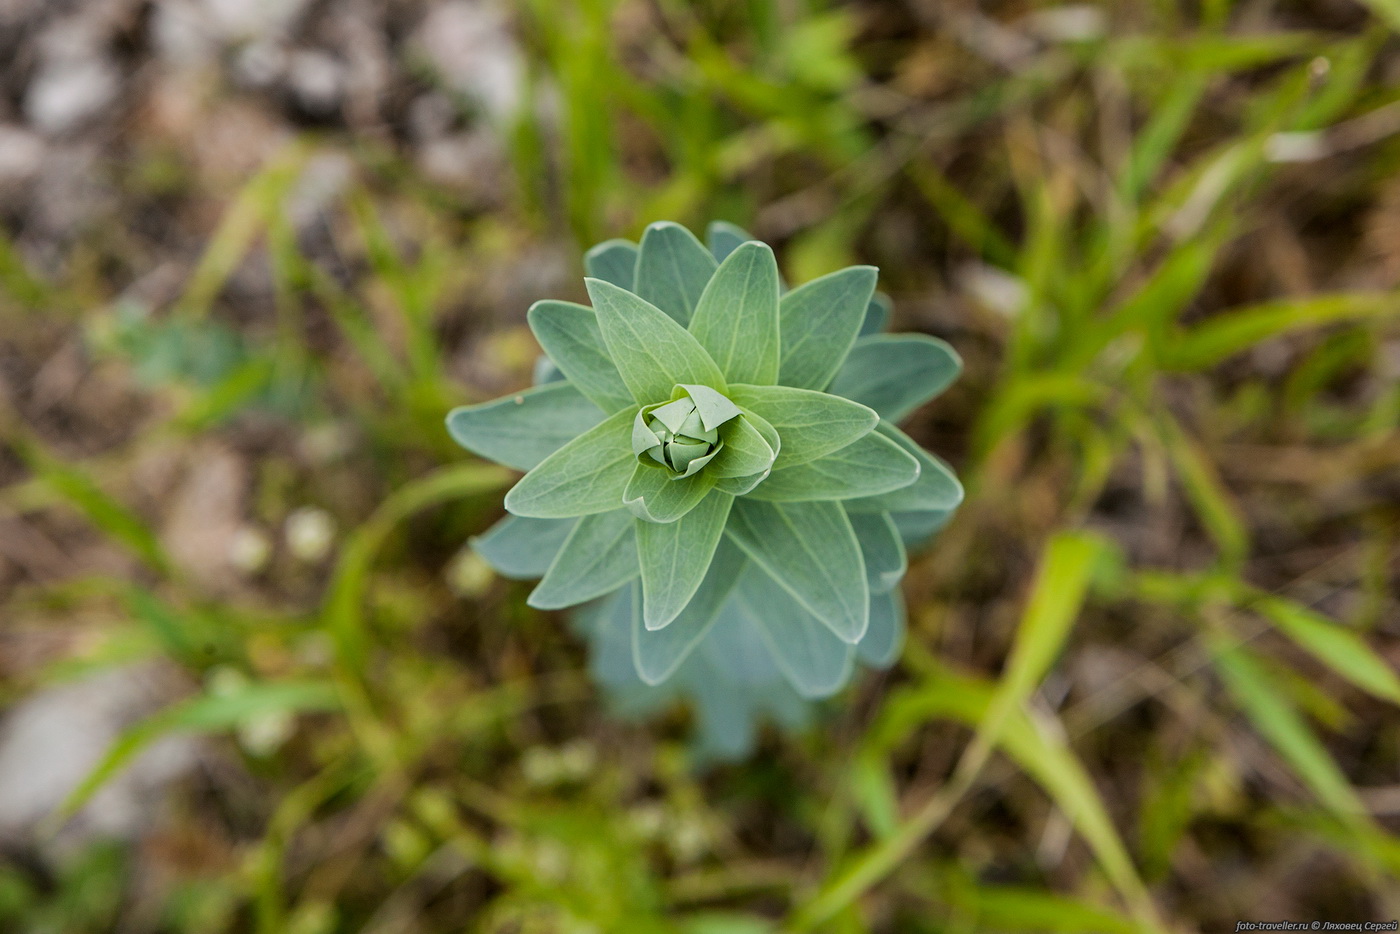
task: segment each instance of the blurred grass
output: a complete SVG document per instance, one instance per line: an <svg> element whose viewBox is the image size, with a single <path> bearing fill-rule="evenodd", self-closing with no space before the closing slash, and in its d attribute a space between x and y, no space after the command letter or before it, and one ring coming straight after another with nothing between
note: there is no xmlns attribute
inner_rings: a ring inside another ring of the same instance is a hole
<svg viewBox="0 0 1400 934"><path fill-rule="evenodd" d="M1398 104L1394 3L1370 2L1374 18L1209 3L1039 7L997 17L977 5L528 1L515 10L528 64L521 117L503 130L513 172L494 208L465 211L379 142L318 130L286 146L230 196L170 303L134 309L118 297L133 270L48 276L28 267L11 236L0 238L0 313L17 357L77 336L93 364L129 374L136 403L75 399L122 429L90 442L19 386L0 396L6 463L0 518L76 543L88 529L119 556L6 579L0 611L30 630L73 636L57 660L7 673L6 701L107 664L160 660L184 674L183 697L124 733L66 806L74 810L150 741L174 731L220 736L212 775L186 786L155 847L95 847L57 872L0 862L0 927L26 931L335 932L1187 931L1286 917L1384 921L1400 912L1396 814L1400 428L1398 243L1367 238L1394 225L1395 138L1356 136L1359 123ZM454 451L441 427L448 407L523 384L534 349L521 326L542 249L564 249L575 294L580 248L667 217L698 226L715 216L744 223L775 244L795 283L854 261L879 263L900 326L946 336L970 362L966 382L914 419L913 431L959 466L970 499L910 577L911 642L894 678L855 689L809 737L769 737L753 762L697 774L683 752L683 712L650 727L616 724L584 683L583 660L560 620L537 613L458 548L493 517L508 476ZM247 522L273 541L237 582L211 581L168 546L162 503L141 492L142 463L174 446L200 465L215 443L250 462ZM339 147L355 155L352 179L308 231L289 206L316 153ZM275 530L308 503L343 527L325 555L298 556ZM267 303L252 302L233 280L251 265L268 270ZM1055 13L1104 27L1055 33Z"/></svg>

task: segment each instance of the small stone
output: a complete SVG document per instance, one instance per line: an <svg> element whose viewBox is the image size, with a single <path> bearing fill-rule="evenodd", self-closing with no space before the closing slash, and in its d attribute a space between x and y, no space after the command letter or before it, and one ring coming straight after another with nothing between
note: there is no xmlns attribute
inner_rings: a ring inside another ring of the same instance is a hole
<svg viewBox="0 0 1400 934"><path fill-rule="evenodd" d="M24 182L37 175L42 167L45 153L45 144L41 137L21 127L8 124L0 124L0 186Z"/></svg>
<svg viewBox="0 0 1400 934"><path fill-rule="evenodd" d="M29 121L45 134L60 135L76 128L97 115L115 99L119 90L120 76L116 66L105 57L95 56L72 59L57 57L46 61L30 85L24 100L24 112Z"/></svg>
<svg viewBox="0 0 1400 934"><path fill-rule="evenodd" d="M434 68L451 88L476 100L494 120L504 123L515 114L521 97L525 71L523 58L504 11L494 3L455 0L433 6L417 31L417 42Z"/></svg>
<svg viewBox="0 0 1400 934"><path fill-rule="evenodd" d="M298 51L291 58L288 68L288 82L299 104L309 112L318 115L330 114L340 106L344 95L346 80L344 66L332 56L324 52L314 50Z"/></svg>

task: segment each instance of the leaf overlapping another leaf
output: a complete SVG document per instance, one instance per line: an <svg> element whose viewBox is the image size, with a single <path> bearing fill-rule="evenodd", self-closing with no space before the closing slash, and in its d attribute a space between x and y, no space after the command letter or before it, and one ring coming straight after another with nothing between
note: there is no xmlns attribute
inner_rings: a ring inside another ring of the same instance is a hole
<svg viewBox="0 0 1400 934"><path fill-rule="evenodd" d="M478 405L459 407L450 413L447 420L448 431L455 441L463 447L486 458L519 470L530 470L573 439L603 421L604 413L569 383L551 383Z"/></svg>
<svg viewBox="0 0 1400 934"><path fill-rule="evenodd" d="M538 585L528 598L529 605L542 609L557 609L579 604L611 592L640 575L633 518L625 509L583 516L574 526Z"/></svg>
<svg viewBox="0 0 1400 934"><path fill-rule="evenodd" d="M783 385L811 389L825 389L842 365L855 341L865 319L878 274L873 266L856 266L837 271L802 285L783 296L780 303L782 357L779 382Z"/></svg>
<svg viewBox="0 0 1400 934"><path fill-rule="evenodd" d="M844 500L880 495L910 486L918 480L921 470L919 461L894 441L880 434L870 433L831 453L808 462L775 470L773 474L751 493L754 498L773 501Z"/></svg>
<svg viewBox="0 0 1400 934"><path fill-rule="evenodd" d="M681 325L688 324L705 288L718 265L716 258L686 228L671 222L658 222L648 226L643 236L637 256L633 290L637 296L660 309Z"/></svg>
<svg viewBox="0 0 1400 934"><path fill-rule="evenodd" d="M730 495L715 490L678 519L668 523L639 521L636 527L644 598L644 620L648 629L659 629L676 619L695 594L706 574L727 522L734 500Z"/></svg>
<svg viewBox="0 0 1400 934"><path fill-rule="evenodd" d="M773 426L781 439L782 447L774 464L774 471L811 461L844 447L872 431L880 419L872 409L850 400L818 391L779 386L735 385L730 387L729 397L742 407L751 409Z"/></svg>
<svg viewBox="0 0 1400 934"><path fill-rule="evenodd" d="M962 367L961 359L946 342L924 335L902 334L864 337L855 342L826 391L867 405L877 411L884 420L898 422L946 389L956 378Z"/></svg>
<svg viewBox="0 0 1400 934"><path fill-rule="evenodd" d="M595 312L591 308L568 302L548 300L535 303L526 315L529 325L545 352L573 386L605 412L612 413L633 404L633 399L607 349Z"/></svg>
<svg viewBox="0 0 1400 934"><path fill-rule="evenodd" d="M568 518L617 509L636 462L630 444L630 429L636 410L624 409L581 434L547 457L527 473L506 495L505 506L514 515L535 518Z"/></svg>
<svg viewBox="0 0 1400 934"><path fill-rule="evenodd" d="M689 329L718 365L727 380L742 383L771 384L778 380L780 357L777 266L770 247L756 241L749 241L736 248L723 262L710 280L698 302Z"/></svg>
<svg viewBox="0 0 1400 934"><path fill-rule="evenodd" d="M768 503L746 498L737 501L726 532L745 553L818 619L847 643L859 642L868 624L868 588L862 553L849 520L839 504L828 502Z"/></svg>

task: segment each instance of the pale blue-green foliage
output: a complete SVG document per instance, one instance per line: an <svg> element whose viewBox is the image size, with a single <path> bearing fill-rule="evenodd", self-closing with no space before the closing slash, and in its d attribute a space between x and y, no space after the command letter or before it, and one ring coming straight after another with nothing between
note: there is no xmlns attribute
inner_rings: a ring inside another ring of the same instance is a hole
<svg viewBox="0 0 1400 934"><path fill-rule="evenodd" d="M679 224L651 224L640 243L609 240L584 255L591 307L554 300L536 302L527 318L544 351L532 390L451 412L448 430L465 448L528 473L505 497L509 515L472 544L502 576L541 579L528 601L542 610L572 607L575 629L592 644L592 671L620 713L643 715L684 699L695 708L699 750L708 757L735 757L748 752L761 719L794 729L808 723L811 703L848 685L858 664L886 668L898 658L907 620L898 585L908 566L907 552L940 530L963 496L954 472L894 425L954 381L962 363L948 344L925 335L881 335L890 304L875 292L876 269L857 265L787 290L771 250L732 224L712 223L705 245Z"/></svg>

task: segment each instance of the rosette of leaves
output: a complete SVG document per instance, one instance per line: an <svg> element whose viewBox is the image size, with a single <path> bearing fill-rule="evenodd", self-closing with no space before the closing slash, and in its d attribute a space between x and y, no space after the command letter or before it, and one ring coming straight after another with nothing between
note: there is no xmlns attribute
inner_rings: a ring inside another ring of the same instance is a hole
<svg viewBox="0 0 1400 934"><path fill-rule="evenodd" d="M532 305L527 319L544 352L533 389L450 413L447 427L460 445L526 473L504 498L508 516L473 543L478 552L505 577L540 580L527 601L540 609L576 608L574 626L593 644L592 670L624 712L647 713L682 697L694 702L704 753L739 756L751 746L756 721L766 717L793 728L806 721L809 703L847 685L857 665L892 665L902 644L905 621L898 585L907 567L907 549L933 535L963 498L954 473L895 425L950 384L962 366L951 346L930 336L879 334L889 307L875 292L877 269L854 265L787 291L770 248L730 224L712 224L706 246L680 225L664 222L649 226L640 243L610 240L585 254L590 307L553 299Z"/></svg>

